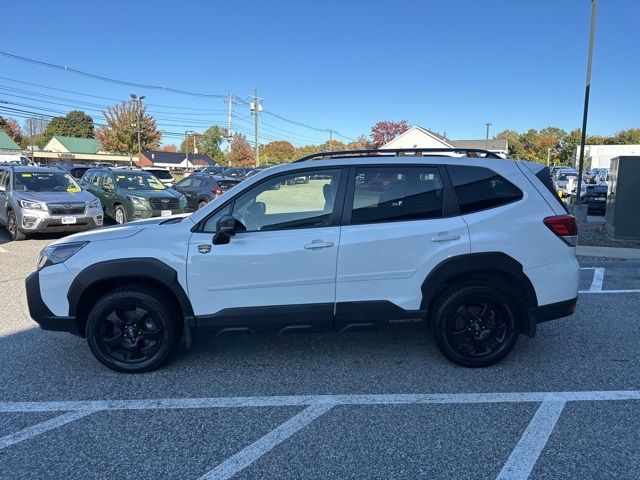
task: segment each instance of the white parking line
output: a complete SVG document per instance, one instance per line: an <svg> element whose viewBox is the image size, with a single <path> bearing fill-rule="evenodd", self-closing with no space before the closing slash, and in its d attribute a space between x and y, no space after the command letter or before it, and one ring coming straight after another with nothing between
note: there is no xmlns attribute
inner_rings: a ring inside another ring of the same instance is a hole
<svg viewBox="0 0 640 480"><path fill-rule="evenodd" d="M95 412L91 410L83 410L79 411L73 411L36 424L14 433L0 438L0 450L48 431L91 414Z"/></svg>
<svg viewBox="0 0 640 480"><path fill-rule="evenodd" d="M288 420L253 443L226 460L200 478L200 480L225 480L230 478L257 460L262 456L322 415L331 409L333 405L312 405Z"/></svg>
<svg viewBox="0 0 640 480"><path fill-rule="evenodd" d="M1 247L0 248L0 253L9 253L7 250Z"/></svg>
<svg viewBox="0 0 640 480"><path fill-rule="evenodd" d="M513 451L497 477L498 480L514 480L527 479L532 471L550 436L561 414L565 404L563 401L545 401L539 407Z"/></svg>
<svg viewBox="0 0 640 480"><path fill-rule="evenodd" d="M581 267L580 270L594 270L594 274L591 285L589 290L580 290L579 293L582 294L615 294L636 293L640 293L640 289L628 289L606 290L602 289L605 271L605 267Z"/></svg>
<svg viewBox="0 0 640 480"><path fill-rule="evenodd" d="M38 412L84 410L94 411L103 410L160 410L183 409L262 407L304 406L319 405L395 405L418 404L473 404L496 403L525 403L551 401L599 401L640 400L640 390L624 390L620 391L579 391L557 392L515 392L493 393L415 394L341 395L260 396L252 397L171 398L161 399L126 400L70 401L38 402L0 402L0 413Z"/></svg>

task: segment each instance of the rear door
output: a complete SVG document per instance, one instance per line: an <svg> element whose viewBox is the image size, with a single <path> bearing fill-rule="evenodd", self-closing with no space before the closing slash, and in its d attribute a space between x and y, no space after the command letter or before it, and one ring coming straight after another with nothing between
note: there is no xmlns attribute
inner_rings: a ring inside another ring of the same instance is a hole
<svg viewBox="0 0 640 480"><path fill-rule="evenodd" d="M6 213L8 201L9 193L9 179L10 175L8 170L0 169L0 188L0 207L0 221L4 223L6 220Z"/></svg>
<svg viewBox="0 0 640 480"><path fill-rule="evenodd" d="M411 311L420 309L422 297L421 286L431 270L449 257L469 253L470 249L468 229L464 221L459 217L445 169L437 166L395 165L352 167L345 202L345 211L338 256L336 296L337 306L336 328L341 329L355 321L340 313L369 309L398 308Z"/></svg>
<svg viewBox="0 0 640 480"><path fill-rule="evenodd" d="M197 191L194 187L197 180L197 186L201 183L196 176L192 175L183 179L176 184L175 189L184 195L187 199L187 204L189 209L193 210L197 209Z"/></svg>

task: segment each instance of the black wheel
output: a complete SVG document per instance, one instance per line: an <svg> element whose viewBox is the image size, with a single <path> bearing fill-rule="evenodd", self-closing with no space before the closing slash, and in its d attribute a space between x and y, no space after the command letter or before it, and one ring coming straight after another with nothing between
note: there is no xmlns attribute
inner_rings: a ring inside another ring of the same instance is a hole
<svg viewBox="0 0 640 480"><path fill-rule="evenodd" d="M519 334L515 307L512 300L506 293L487 285L467 285L451 286L435 301L431 318L432 331L439 350L451 361L464 367L484 367L492 365L503 359L512 349L517 341Z"/></svg>
<svg viewBox="0 0 640 480"><path fill-rule="evenodd" d="M7 228L11 237L12 241L21 241L26 239L28 237L24 233L19 230L16 217L13 211L9 210L7 213Z"/></svg>
<svg viewBox="0 0 640 480"><path fill-rule="evenodd" d="M202 200L200 201L199 201L198 205L198 209L200 209L206 206L207 204L207 202L203 200Z"/></svg>
<svg viewBox="0 0 640 480"><path fill-rule="evenodd" d="M117 205L114 212L114 220L115 220L117 224L123 224L127 222L126 213L125 208L121 205Z"/></svg>
<svg viewBox="0 0 640 480"><path fill-rule="evenodd" d="M161 294L152 289L137 287L124 287L115 290L101 298L88 315L86 330L87 341L95 357L106 366L119 372L138 373L154 370L165 363L176 349L180 339L179 316L174 308L161 299Z"/></svg>

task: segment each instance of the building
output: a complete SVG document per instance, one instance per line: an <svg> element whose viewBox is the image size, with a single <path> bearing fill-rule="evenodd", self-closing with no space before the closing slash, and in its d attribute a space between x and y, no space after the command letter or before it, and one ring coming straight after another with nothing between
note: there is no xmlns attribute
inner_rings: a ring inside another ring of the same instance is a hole
<svg viewBox="0 0 640 480"><path fill-rule="evenodd" d="M446 137L419 126L413 126L405 132L381 147L382 148L460 148L481 149L490 151L504 157L508 156L508 142L506 139L472 140L451 140Z"/></svg>
<svg viewBox="0 0 640 480"><path fill-rule="evenodd" d="M636 144L631 144L627 145L585 145L584 160L584 171L594 168L609 168L611 159L620 156L629 156L640 155L640 145ZM577 170L578 166L580 153L580 146L577 146L574 152L574 163Z"/></svg>
<svg viewBox="0 0 640 480"><path fill-rule="evenodd" d="M87 154L97 154L100 150L99 142L92 138L85 138L61 136L53 136L49 142L44 146L43 150L46 151L60 153Z"/></svg>
<svg viewBox="0 0 640 480"><path fill-rule="evenodd" d="M195 154L189 153L187 159L187 154L183 152L176 152L154 151L149 150L142 153L135 160L137 165L141 167L149 167L153 166L158 167L167 168L171 170L188 171L192 171L199 167L204 167L217 164L210 156L203 154Z"/></svg>
<svg viewBox="0 0 640 480"><path fill-rule="evenodd" d="M23 156L31 157L33 153L33 160L39 164L44 165L61 162L86 163L90 164L101 163L107 163L115 165L128 165L132 163L132 156L128 155L124 155L112 154L100 151L100 145L94 138L85 138L61 136L53 136L43 149L33 151L29 148L23 151Z"/></svg>
<svg viewBox="0 0 640 480"><path fill-rule="evenodd" d="M0 152L4 153L19 154L21 150L19 145L4 131L0 129Z"/></svg>

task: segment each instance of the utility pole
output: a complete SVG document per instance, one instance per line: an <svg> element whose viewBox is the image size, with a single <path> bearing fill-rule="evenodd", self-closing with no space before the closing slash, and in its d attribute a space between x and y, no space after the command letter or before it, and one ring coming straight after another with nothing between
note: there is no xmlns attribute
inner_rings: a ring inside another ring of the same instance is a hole
<svg viewBox="0 0 640 480"><path fill-rule="evenodd" d="M485 150L488 150L488 148L489 132L490 126L492 126L492 123L486 123L486 129L485 146Z"/></svg>
<svg viewBox="0 0 640 480"><path fill-rule="evenodd" d="M580 149L578 172L578 178L575 204L577 205L581 204L581 191L584 162L584 154L586 139L586 134L590 88L592 63L595 33L598 0L592 0L592 8L588 56L585 95L582 127Z"/></svg>
<svg viewBox="0 0 640 480"><path fill-rule="evenodd" d="M190 131L186 130L185 133L185 143L186 161L186 167L189 168L189 161L188 142L188 134L191 133Z"/></svg>
<svg viewBox="0 0 640 480"><path fill-rule="evenodd" d="M228 140L227 150L229 154L231 151L232 123L232 111L234 102L233 97L231 93L229 93L228 98L226 102L228 105L227 134Z"/></svg>
<svg viewBox="0 0 640 480"><path fill-rule="evenodd" d="M141 106L142 100L146 98L145 96L141 96L138 98L136 94L130 94L133 101L136 106L136 110L137 118L136 122L137 132L138 154L138 162L140 162L141 152Z"/></svg>
<svg viewBox="0 0 640 480"><path fill-rule="evenodd" d="M250 103L250 107L251 111L254 116L254 140L255 162L255 166L259 168L259 119L260 111L262 111L262 106L261 99L258 95L257 89L255 89L253 97L254 101Z"/></svg>
<svg viewBox="0 0 640 480"><path fill-rule="evenodd" d="M550 165L550 155L551 149L549 146L547 149L547 167L551 166Z"/></svg>
<svg viewBox="0 0 640 480"><path fill-rule="evenodd" d="M333 130L329 129L329 150L333 150Z"/></svg>
<svg viewBox="0 0 640 480"><path fill-rule="evenodd" d="M33 136L33 129L32 120L33 120L30 116L29 118L29 122L30 138L30 142L31 157L31 161L34 162L34 155Z"/></svg>

